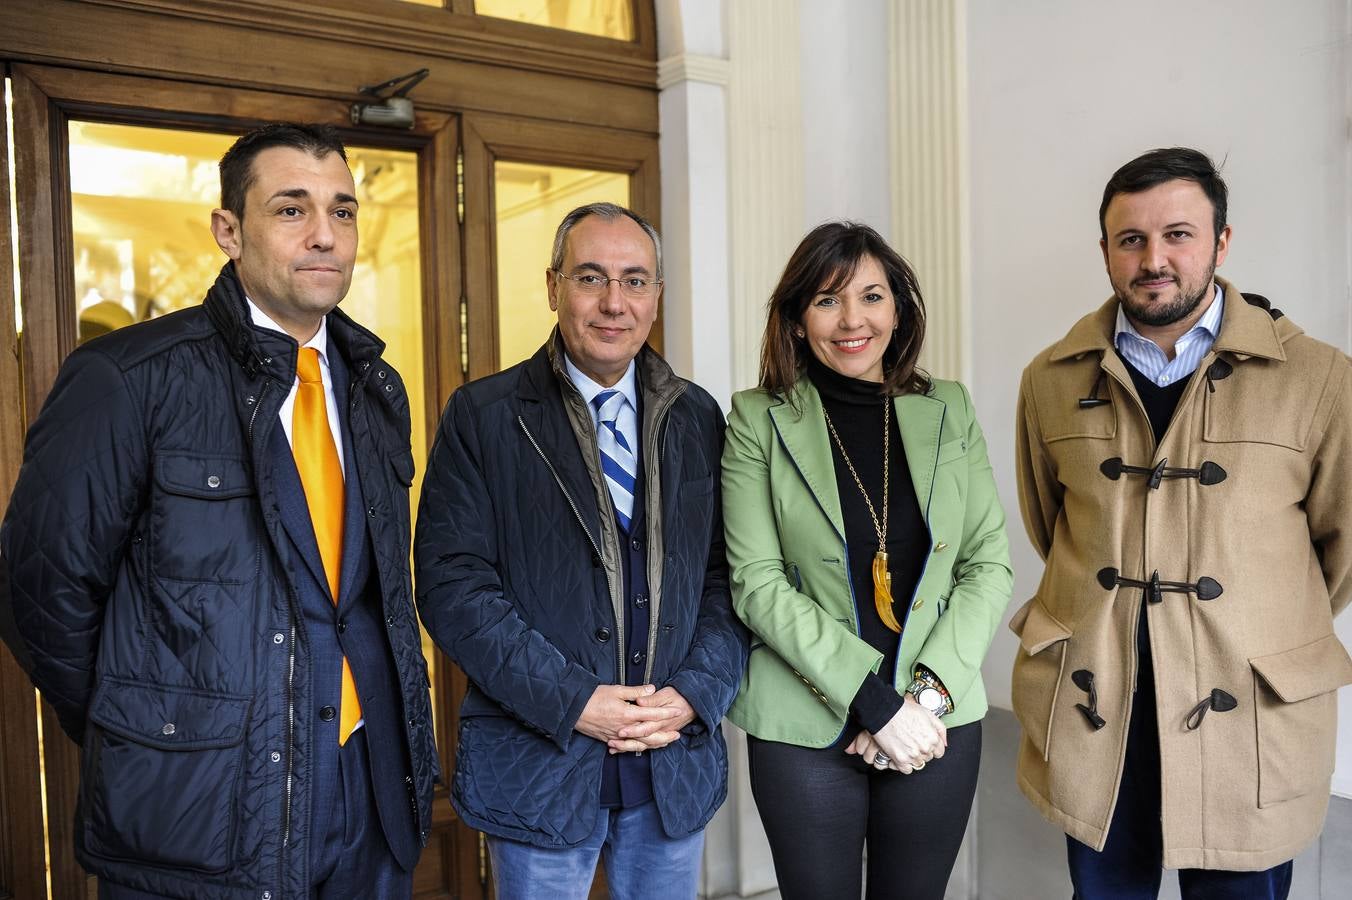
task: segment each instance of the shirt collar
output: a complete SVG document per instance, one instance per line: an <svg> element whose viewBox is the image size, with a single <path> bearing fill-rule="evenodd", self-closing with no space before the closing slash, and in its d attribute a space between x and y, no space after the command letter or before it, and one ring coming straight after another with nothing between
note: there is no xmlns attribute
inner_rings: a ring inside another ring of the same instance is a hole
<svg viewBox="0 0 1352 900"><path fill-rule="evenodd" d="M1180 341L1201 331L1206 333L1213 342L1219 334L1223 313L1224 293L1219 283L1213 282L1216 294L1213 301L1199 321L1184 335L1179 338ZM1123 338L1133 339L1152 343L1138 332L1124 313L1121 303L1119 301L1114 334L1114 345L1120 348Z"/></svg>
<svg viewBox="0 0 1352 900"><path fill-rule="evenodd" d="M565 351L564 356L565 369L570 379L585 401L591 406L593 398L602 391L608 389L597 383L575 366ZM620 380L609 389L618 390L623 394L636 412L638 408L636 382L636 366L634 360L631 360Z"/></svg>
<svg viewBox="0 0 1352 900"><path fill-rule="evenodd" d="M245 295L246 302L252 324L264 328L285 334L285 330L280 326L251 299ZM317 349L322 364L327 366L327 315L321 319L320 325L314 336L302 346Z"/></svg>

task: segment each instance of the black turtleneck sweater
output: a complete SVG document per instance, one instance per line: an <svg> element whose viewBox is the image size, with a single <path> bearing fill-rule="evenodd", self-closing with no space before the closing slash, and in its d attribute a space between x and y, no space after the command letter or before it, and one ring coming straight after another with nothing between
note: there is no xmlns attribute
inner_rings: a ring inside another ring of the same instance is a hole
<svg viewBox="0 0 1352 900"><path fill-rule="evenodd" d="M885 655L878 674L869 674L850 705L853 719L838 742L842 746L852 740L860 726L874 733L883 727L901 707L903 699L894 686L900 637L883 623L876 610L873 593L872 566L879 539L866 503L834 437L829 438L845 530L849 570L862 638ZM883 411L893 403L880 392L880 384L846 377L812 358L807 373L880 519L883 514ZM903 623L921 574L928 547L928 530L918 504L893 406L889 414L888 465L889 493L886 534L895 618Z"/></svg>

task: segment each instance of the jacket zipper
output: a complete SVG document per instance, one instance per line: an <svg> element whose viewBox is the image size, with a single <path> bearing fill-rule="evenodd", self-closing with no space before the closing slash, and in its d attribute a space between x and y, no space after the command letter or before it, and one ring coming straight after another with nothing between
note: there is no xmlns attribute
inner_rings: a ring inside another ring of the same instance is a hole
<svg viewBox="0 0 1352 900"><path fill-rule="evenodd" d="M294 774L295 700L294 693L294 681L296 662L297 621L296 616L296 601L293 593L288 591L288 601L290 618L285 698L286 702L286 766L284 778L284 792L282 816L282 856L284 869L285 851L289 845ZM272 384L271 380L265 379L256 398L246 431L247 437L252 440L254 427L265 396Z"/></svg>
<svg viewBox="0 0 1352 900"><path fill-rule="evenodd" d="M523 432L551 473L588 540L602 566L606 578L608 593L613 597L613 590L609 570L605 569L600 547L587 527L574 500L563 483L555 467L532 435L522 417L518 415L517 420ZM617 680L621 679L624 668L623 653L624 641L623 618L616 617L615 625L616 633L616 659L617 665L616 676Z"/></svg>
<svg viewBox="0 0 1352 900"><path fill-rule="evenodd" d="M650 604L648 645L643 684L650 684L656 655L663 587L660 580L658 591L649 590ZM662 430L658 442L658 452L654 458L658 461L657 481L660 482L661 464L665 457L665 444L668 424L666 416L674 402L684 393L684 383L679 388L665 399L654 415L654 424ZM660 494L660 483L655 485L651 465L644 474L648 483L645 487L645 499L653 495L652 490L656 485ZM664 531L661 551L663 558L658 561L659 570L664 565L666 537ZM653 522L650 517L649 528L662 527L661 521ZM661 504L656 508L660 516L665 514ZM654 549L650 540L648 547L650 555Z"/></svg>
<svg viewBox="0 0 1352 900"><path fill-rule="evenodd" d="M287 720L286 737L286 761L283 816L283 849L289 845L293 784L295 715L294 696L294 678L296 658L296 626L293 611L293 616L289 631L288 667L287 672L286 695Z"/></svg>
<svg viewBox="0 0 1352 900"><path fill-rule="evenodd" d="M246 432L246 436L251 440L252 438L254 425L260 410L263 404L263 398L272 383L270 380L265 379L254 402L254 407L250 417Z"/></svg>

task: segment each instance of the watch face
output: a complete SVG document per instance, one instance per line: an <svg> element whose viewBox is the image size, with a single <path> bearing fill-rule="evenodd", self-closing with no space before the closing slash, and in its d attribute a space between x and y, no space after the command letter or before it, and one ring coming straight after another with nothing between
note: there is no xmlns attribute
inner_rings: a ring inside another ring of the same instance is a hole
<svg viewBox="0 0 1352 900"><path fill-rule="evenodd" d="M922 706L931 711L938 709L943 708L944 704L942 696L938 690L932 687L927 687L919 693L917 699Z"/></svg>

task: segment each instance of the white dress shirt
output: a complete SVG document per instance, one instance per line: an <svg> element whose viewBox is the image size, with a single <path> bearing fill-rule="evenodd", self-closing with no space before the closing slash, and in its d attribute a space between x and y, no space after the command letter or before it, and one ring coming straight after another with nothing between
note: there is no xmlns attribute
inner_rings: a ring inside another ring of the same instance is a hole
<svg viewBox="0 0 1352 900"><path fill-rule="evenodd" d="M322 381L325 392L325 404L330 428L336 448L340 465L345 475L345 460L338 412L327 355L327 318L321 320L318 332L302 346L315 348L318 352ZM278 413L288 444L294 446L292 436L295 399L300 380L297 375ZM250 299L245 298L253 325L284 333L286 332Z"/></svg>

